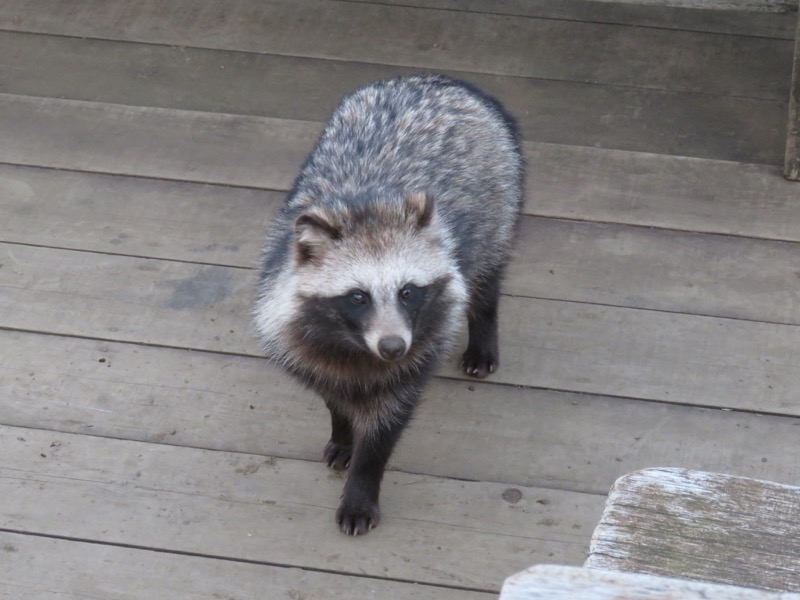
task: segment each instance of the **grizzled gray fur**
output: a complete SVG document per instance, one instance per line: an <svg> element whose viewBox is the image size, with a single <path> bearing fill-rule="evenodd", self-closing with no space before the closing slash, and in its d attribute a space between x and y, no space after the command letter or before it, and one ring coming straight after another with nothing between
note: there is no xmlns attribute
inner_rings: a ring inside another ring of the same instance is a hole
<svg viewBox="0 0 800 600"><path fill-rule="evenodd" d="M332 433L323 455L329 467L350 470L336 519L345 534L364 534L379 523L378 495L384 467L430 376L449 353L465 316L469 327L469 341L461 363L468 376L485 377L498 366L497 315L500 285L511 247L522 198L523 165L513 121L496 101L466 84L440 76L414 76L373 83L345 97L334 112L302 169L266 241L254 318L268 357L322 396L331 413Z"/></svg>

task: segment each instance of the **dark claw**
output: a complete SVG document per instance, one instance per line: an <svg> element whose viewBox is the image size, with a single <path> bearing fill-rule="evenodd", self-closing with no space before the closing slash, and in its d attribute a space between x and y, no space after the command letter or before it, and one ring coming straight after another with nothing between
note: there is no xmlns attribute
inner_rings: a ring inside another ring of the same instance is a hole
<svg viewBox="0 0 800 600"><path fill-rule="evenodd" d="M494 373L496 369L496 358L492 357L489 353L484 353L470 352L469 350L464 353L461 365L467 375L478 378L484 378L491 373Z"/></svg>
<svg viewBox="0 0 800 600"><path fill-rule="evenodd" d="M336 516L336 521L343 533L354 536L363 535L379 525L380 520L380 512L377 504L364 507L348 507L342 504L337 511Z"/></svg>
<svg viewBox="0 0 800 600"><path fill-rule="evenodd" d="M330 440L326 445L324 451L324 461L329 468L336 470L346 470L349 466L352 453L352 447L341 445Z"/></svg>

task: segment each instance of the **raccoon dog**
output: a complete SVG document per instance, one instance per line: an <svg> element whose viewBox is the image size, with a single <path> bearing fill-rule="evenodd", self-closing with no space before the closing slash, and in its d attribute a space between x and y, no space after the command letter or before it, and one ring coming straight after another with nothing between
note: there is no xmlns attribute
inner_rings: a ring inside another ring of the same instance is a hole
<svg viewBox="0 0 800 600"><path fill-rule="evenodd" d="M440 76L414 76L373 83L342 99L303 166L266 242L253 317L269 357L323 397L331 415L332 433L323 455L329 468L349 471L336 520L343 533L363 535L379 523L378 490L388 458L419 400L424 385L451 348L465 313L470 332L462 364L467 375L483 378L498 366L497 315L500 282L510 250L522 196L522 162L513 122L498 103L468 85Z"/></svg>

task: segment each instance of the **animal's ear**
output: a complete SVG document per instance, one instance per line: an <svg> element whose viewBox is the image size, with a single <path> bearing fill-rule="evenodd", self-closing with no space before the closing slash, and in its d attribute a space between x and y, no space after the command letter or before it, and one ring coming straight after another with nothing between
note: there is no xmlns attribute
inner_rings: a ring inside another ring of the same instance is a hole
<svg viewBox="0 0 800 600"><path fill-rule="evenodd" d="M425 192L414 192L405 198L404 205L404 209L407 217L415 221L418 227L423 228L430 224L433 216L434 202L432 196Z"/></svg>
<svg viewBox="0 0 800 600"><path fill-rule="evenodd" d="M298 260L301 264L321 258L332 242L340 238L341 231L328 215L324 211L311 209L298 216L295 225L295 236Z"/></svg>

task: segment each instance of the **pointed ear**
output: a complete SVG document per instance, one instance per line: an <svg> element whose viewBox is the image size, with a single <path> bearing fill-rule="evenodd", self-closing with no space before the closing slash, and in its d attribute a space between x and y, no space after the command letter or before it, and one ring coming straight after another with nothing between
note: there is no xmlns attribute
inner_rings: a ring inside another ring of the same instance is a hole
<svg viewBox="0 0 800 600"><path fill-rule="evenodd" d="M414 192L405 198L404 204L404 208L407 218L414 220L419 228L423 228L430 224L433 214L434 203L431 195L425 192Z"/></svg>
<svg viewBox="0 0 800 600"><path fill-rule="evenodd" d="M301 264L321 258L332 242L340 238L341 231L324 211L311 209L297 217L295 224L295 237L298 259Z"/></svg>

